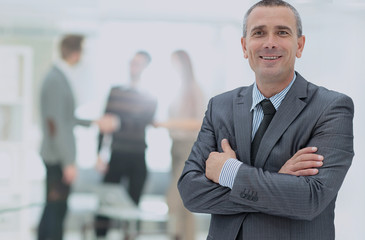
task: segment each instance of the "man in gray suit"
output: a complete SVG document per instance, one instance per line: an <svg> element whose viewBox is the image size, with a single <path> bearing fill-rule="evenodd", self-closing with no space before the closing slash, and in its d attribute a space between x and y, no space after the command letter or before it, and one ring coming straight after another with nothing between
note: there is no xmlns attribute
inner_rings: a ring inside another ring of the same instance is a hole
<svg viewBox="0 0 365 240"><path fill-rule="evenodd" d="M241 239L258 240L267 239L322 240L335 239L334 218L334 211L337 194L351 164L353 156L353 117L354 109L352 100L346 95L323 88L306 81L299 73L294 70L295 58L301 57L305 41L302 31L301 20L295 8L281 0L265 0L257 3L247 11L244 22L243 35L241 40L244 56L248 60L256 78L253 85L236 89L214 97L210 100L199 136L186 163L178 184L179 191L185 205L190 211L211 214L211 220L208 239L227 240ZM261 142L257 143L257 135L263 135ZM261 125L268 125L265 133ZM272 117L271 122L266 119Z"/></svg>
<svg viewBox="0 0 365 240"><path fill-rule="evenodd" d="M46 170L46 203L38 230L38 240L61 240L63 233L63 223L67 209L67 201L70 191L70 186L75 179L77 171L75 166L76 150L75 138L73 133L73 129L75 125L89 126L94 121L77 119L74 115L75 107L74 97L70 78L71 68L77 64L81 57L83 37L78 35L68 35L63 38L60 45L61 60L55 63L45 77L41 90L40 106L41 110L41 121L43 134L43 138L41 146L41 156L45 164ZM97 124L102 132L112 132L118 125L117 119L113 115L108 115L93 123Z"/></svg>

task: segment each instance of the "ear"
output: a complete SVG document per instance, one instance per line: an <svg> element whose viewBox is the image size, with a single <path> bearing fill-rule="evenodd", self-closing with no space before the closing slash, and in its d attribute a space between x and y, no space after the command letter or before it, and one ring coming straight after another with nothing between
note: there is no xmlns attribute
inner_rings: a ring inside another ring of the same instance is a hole
<svg viewBox="0 0 365 240"><path fill-rule="evenodd" d="M242 49L244 54L244 58L246 58L247 60L248 56L247 50L246 46L247 42L246 43L246 38L242 37L241 36L241 41Z"/></svg>
<svg viewBox="0 0 365 240"><path fill-rule="evenodd" d="M298 46L296 54L296 57L299 58L302 56L302 52L304 48L305 42L305 37L303 34L302 36L298 38Z"/></svg>

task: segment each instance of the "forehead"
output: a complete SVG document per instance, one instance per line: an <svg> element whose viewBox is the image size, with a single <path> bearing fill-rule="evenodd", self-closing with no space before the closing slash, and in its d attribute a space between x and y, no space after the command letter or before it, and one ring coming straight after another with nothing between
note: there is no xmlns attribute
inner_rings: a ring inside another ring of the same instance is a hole
<svg viewBox="0 0 365 240"><path fill-rule="evenodd" d="M294 14L290 8L281 6L269 7L260 6L253 9L249 16L247 20L247 31L250 32L254 28L258 26L271 27L282 26L286 26L290 28L294 31L296 30L296 19Z"/></svg>

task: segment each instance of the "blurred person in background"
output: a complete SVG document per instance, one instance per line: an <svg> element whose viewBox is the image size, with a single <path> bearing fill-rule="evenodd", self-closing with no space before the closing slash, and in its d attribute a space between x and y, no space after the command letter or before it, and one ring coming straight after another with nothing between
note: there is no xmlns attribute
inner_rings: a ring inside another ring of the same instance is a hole
<svg viewBox="0 0 365 240"><path fill-rule="evenodd" d="M126 189L134 203L138 206L147 175L147 168L145 158L145 151L147 147L145 139L146 135L145 131L147 126L153 122L154 117L157 105L156 99L146 92L142 90L140 85L142 78L142 74L149 64L151 60L150 55L144 51L139 51L134 56L130 62L130 82L129 86L117 86L112 88L108 97L105 112L107 114L113 114L119 117L120 121L120 128L112 134L112 138L110 147L111 153L109 163L107 164L108 159L103 159L102 153L99 155L96 168L105 174L103 181L105 183L128 183ZM107 217L101 216L96 216L95 223L95 230L98 238L107 236L110 221ZM99 134L99 154L103 145L105 134Z"/></svg>
<svg viewBox="0 0 365 240"><path fill-rule="evenodd" d="M191 240L195 239L195 226L194 215L185 208L179 196L177 188L177 182L183 168L185 160L187 159L201 126L205 108L205 100L203 92L196 81L191 61L187 52L183 50L177 50L171 54L171 61L179 79L179 91L176 97L171 104L168 111L169 119L165 122L157 122L153 125L157 127L164 127L169 130L169 134L172 140L171 154L172 160L172 179L167 195L167 202L169 207L170 219L170 227L172 232L177 240Z"/></svg>
<svg viewBox="0 0 365 240"><path fill-rule="evenodd" d="M110 132L114 131L118 124L117 118L111 115L107 115L96 121L77 119L74 114L75 108L75 98L72 87L72 81L78 81L72 78L73 67L81 60L83 36L77 35L66 35L62 40L60 44L60 49L61 59L55 62L46 75L42 84L40 102L41 121L43 136L40 153L45 165L46 171L46 202L38 229L38 240L61 240L63 237L63 225L67 209L67 200L70 193L71 184L73 183L77 175L77 169L75 163L76 159L76 146L73 131L75 125L89 126L93 123L97 124L101 132Z"/></svg>

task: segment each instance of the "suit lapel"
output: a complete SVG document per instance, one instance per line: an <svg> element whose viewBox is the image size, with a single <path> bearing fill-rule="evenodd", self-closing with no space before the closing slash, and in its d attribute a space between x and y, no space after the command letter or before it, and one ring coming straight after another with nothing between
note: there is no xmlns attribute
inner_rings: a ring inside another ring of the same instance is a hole
<svg viewBox="0 0 365 240"><path fill-rule="evenodd" d="M238 97L234 99L234 123L238 157L239 160L246 164L250 164L250 150L251 140L252 118L252 113L251 115L250 110L252 103L252 84L251 86L241 91Z"/></svg>
<svg viewBox="0 0 365 240"><path fill-rule="evenodd" d="M256 157L255 166L259 168L263 168L271 151L278 140L282 135L285 131L296 118L307 104L302 99L307 97L307 81L296 72L297 76L293 85L287 94L280 106L261 141Z"/></svg>

